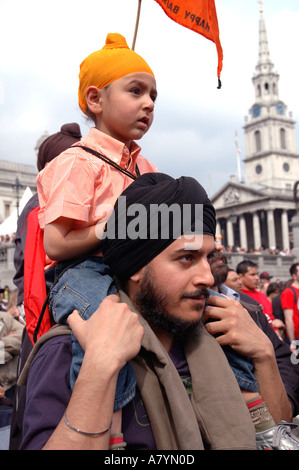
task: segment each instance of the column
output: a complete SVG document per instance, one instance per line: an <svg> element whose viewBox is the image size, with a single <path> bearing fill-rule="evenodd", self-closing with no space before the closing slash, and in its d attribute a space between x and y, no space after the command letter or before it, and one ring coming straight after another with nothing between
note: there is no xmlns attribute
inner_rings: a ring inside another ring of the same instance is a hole
<svg viewBox="0 0 299 470"><path fill-rule="evenodd" d="M255 250L258 250L261 246L261 237L260 226L259 217L257 212L253 213L253 230L254 242L254 246Z"/></svg>
<svg viewBox="0 0 299 470"><path fill-rule="evenodd" d="M268 210L267 213L267 222L268 234L268 238L269 248L276 248L276 241L275 230L274 215L274 211L272 210Z"/></svg>
<svg viewBox="0 0 299 470"><path fill-rule="evenodd" d="M216 222L216 240L221 242L221 227L220 222L218 219ZM219 237L220 235L220 239Z"/></svg>
<svg viewBox="0 0 299 470"><path fill-rule="evenodd" d="M240 238L240 248L244 248L246 251L248 250L247 237L246 223L245 216L243 215L239 215L239 220Z"/></svg>
<svg viewBox="0 0 299 470"><path fill-rule="evenodd" d="M290 250L289 232L288 215L286 210L283 210L281 216L282 236L282 240L283 244L282 249L285 250Z"/></svg>
<svg viewBox="0 0 299 470"><path fill-rule="evenodd" d="M233 225L229 217L227 220L227 242L228 246L234 246L234 236Z"/></svg>

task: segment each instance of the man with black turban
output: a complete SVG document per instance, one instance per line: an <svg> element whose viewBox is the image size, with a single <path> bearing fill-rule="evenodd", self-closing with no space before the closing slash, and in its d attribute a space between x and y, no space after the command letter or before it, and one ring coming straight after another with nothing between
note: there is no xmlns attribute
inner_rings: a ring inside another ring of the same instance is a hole
<svg viewBox="0 0 299 470"><path fill-rule="evenodd" d="M24 422L25 433L21 449L108 448L110 423L117 375L124 363L130 360L137 379L137 391L134 399L122 409L122 429L127 448L137 450L255 449L254 427L232 371L217 341L203 327L202 316L209 288L214 282L208 261L215 248L215 211L204 190L196 180L186 177L175 179L163 174L143 174L122 193L108 222L101 243L104 259L111 267L116 277L119 297L108 296L89 320L83 321L76 312L69 316L68 323L85 351L82 367L72 393L68 387L71 356L70 339L63 326L55 326L46 341L42 337L36 344L27 381L28 406ZM120 436L114 436L113 441L116 445ZM141 335L135 321L143 331Z"/></svg>

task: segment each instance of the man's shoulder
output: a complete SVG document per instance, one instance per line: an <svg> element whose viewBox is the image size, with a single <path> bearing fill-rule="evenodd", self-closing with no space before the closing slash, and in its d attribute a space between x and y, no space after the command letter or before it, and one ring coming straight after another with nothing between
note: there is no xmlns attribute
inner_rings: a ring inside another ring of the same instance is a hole
<svg viewBox="0 0 299 470"><path fill-rule="evenodd" d="M294 291L296 292L299 297L299 288L295 286L292 283L291 285L287 287L283 290L281 295L283 296L286 295L294 295Z"/></svg>
<svg viewBox="0 0 299 470"><path fill-rule="evenodd" d="M259 305L259 303L253 297L249 295L247 291L246 292L242 291L240 292L239 293L240 297L240 301L249 303L255 306Z"/></svg>
<svg viewBox="0 0 299 470"><path fill-rule="evenodd" d="M63 325L56 325L41 337L30 352L18 379L18 385L22 386L26 385L29 371L34 363L42 361L48 361L49 364L54 363L54 358L58 357L58 362L62 363L67 360L67 357L72 357L72 345L71 336L67 328ZM62 359L63 354L65 357Z"/></svg>
<svg viewBox="0 0 299 470"><path fill-rule="evenodd" d="M37 347L35 353L33 352L34 357L39 356L37 355L45 354L51 349L52 353L55 348L58 350L58 346L64 346L68 349L71 344L71 336L68 327L64 327L63 325L55 325L45 334L39 339L40 343L36 343Z"/></svg>
<svg viewBox="0 0 299 470"><path fill-rule="evenodd" d="M244 294L252 298L255 298L256 296L257 291L255 290L248 290L243 288L243 289L240 291Z"/></svg>

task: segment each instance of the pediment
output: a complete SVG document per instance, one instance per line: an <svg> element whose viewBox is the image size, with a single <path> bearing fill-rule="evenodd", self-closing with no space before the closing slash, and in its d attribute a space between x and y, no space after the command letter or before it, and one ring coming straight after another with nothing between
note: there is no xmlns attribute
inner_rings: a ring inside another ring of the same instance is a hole
<svg viewBox="0 0 299 470"><path fill-rule="evenodd" d="M211 198L211 202L212 202L216 210L224 209L226 207L240 206L241 205L256 202L254 201L259 201L263 198L265 198L265 194L260 190L254 188L241 183L228 182Z"/></svg>

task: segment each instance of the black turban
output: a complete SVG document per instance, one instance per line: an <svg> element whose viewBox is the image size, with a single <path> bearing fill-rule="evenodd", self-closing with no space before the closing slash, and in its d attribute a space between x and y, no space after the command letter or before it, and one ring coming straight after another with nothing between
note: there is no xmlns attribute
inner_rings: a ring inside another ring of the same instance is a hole
<svg viewBox="0 0 299 470"><path fill-rule="evenodd" d="M61 127L60 131L48 137L40 146L38 151L37 164L38 170L41 171L45 166L45 165L64 151L80 140L82 136L79 125L76 123L71 123L69 124L65 124Z"/></svg>
<svg viewBox="0 0 299 470"><path fill-rule="evenodd" d="M118 278L123 281L128 279L183 234L188 235L194 233L208 234L215 237L216 222L214 209L203 187L194 179L190 177L181 177L177 179L162 173L146 173L134 181L121 195L116 202L113 213L106 225L101 247L105 263L109 265Z"/></svg>

